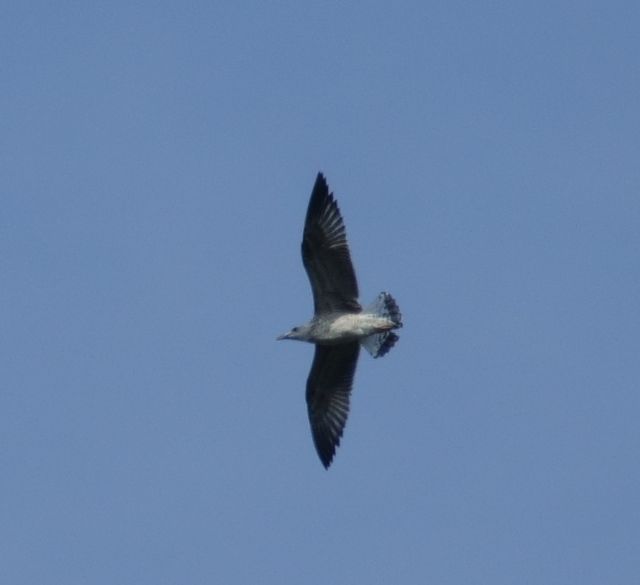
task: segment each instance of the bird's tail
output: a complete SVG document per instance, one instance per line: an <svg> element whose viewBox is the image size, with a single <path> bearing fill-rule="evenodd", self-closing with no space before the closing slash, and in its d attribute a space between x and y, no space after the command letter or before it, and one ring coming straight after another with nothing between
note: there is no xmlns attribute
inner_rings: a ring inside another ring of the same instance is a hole
<svg viewBox="0 0 640 585"><path fill-rule="evenodd" d="M361 340L361 345L375 358L383 356L395 345L399 338L392 330L397 329L402 327L402 316L395 300L389 293L381 292L373 303L365 308L364 311L386 319L390 322L391 326L389 330L371 335Z"/></svg>

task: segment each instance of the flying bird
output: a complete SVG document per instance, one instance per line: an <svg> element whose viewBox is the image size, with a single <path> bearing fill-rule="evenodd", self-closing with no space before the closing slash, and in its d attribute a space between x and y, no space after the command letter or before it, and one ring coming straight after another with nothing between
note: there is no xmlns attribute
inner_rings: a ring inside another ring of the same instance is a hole
<svg viewBox="0 0 640 585"><path fill-rule="evenodd" d="M306 384L306 399L313 440L320 459L326 469L330 466L344 431L349 411L351 391L361 344L375 358L385 355L399 339L394 330L402 327L402 318L397 304L389 293L381 292L373 303L363 308L358 301L358 286L347 243L345 226L335 198L329 190L325 177L319 172L312 191L305 220L302 244L302 260L310 281L314 302L314 316L308 323L296 327L276 339L294 339L315 344L315 355Z"/></svg>

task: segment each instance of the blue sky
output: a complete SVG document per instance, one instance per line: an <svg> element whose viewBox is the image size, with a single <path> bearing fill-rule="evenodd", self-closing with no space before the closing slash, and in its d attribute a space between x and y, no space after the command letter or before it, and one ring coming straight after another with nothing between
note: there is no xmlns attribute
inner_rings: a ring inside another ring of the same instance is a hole
<svg viewBox="0 0 640 585"><path fill-rule="evenodd" d="M13 3L3 7L0 22L0 197L0 581L13 584L314 583L565 584L637 583L640 576L640 334L640 10L636 2L345 3ZM406 320L399 344L382 360L360 359L347 431L331 470L324 471L313 449L303 392L313 352L309 345L275 341L276 336L310 317L313 303L299 251L304 214L315 175L324 170L341 206L365 303L383 289L396 296Z"/></svg>

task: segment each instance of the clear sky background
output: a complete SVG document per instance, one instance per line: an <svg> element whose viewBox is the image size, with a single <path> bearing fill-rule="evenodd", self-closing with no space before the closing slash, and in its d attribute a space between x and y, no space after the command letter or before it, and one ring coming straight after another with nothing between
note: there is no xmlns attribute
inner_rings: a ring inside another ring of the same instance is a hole
<svg viewBox="0 0 640 585"><path fill-rule="evenodd" d="M11 2L1 8L0 37L0 582L10 584L389 584L635 584L640 582L640 8L638 2L446 2L226 2ZM308 198L317 172L325 172L342 208L364 303L384 289L396 296L406 320L399 344L383 359L360 358L347 431L331 470L324 471L311 442L303 390L314 350L307 344L275 341L276 336L310 317L313 302L298 250Z"/></svg>

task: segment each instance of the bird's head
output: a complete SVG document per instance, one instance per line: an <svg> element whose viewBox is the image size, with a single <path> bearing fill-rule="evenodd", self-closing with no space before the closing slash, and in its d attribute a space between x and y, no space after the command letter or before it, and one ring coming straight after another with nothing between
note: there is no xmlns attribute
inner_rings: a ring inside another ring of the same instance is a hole
<svg viewBox="0 0 640 585"><path fill-rule="evenodd" d="M294 327L288 332L277 337L277 340L282 340L287 339L304 341L308 339L310 328L308 325L303 325Z"/></svg>

